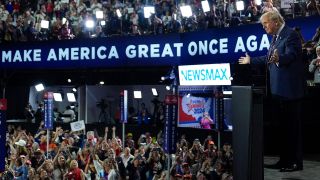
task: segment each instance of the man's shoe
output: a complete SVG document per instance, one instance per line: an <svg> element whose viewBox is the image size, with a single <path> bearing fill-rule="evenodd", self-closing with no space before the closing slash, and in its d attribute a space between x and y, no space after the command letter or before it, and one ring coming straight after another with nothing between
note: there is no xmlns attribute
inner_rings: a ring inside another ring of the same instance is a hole
<svg viewBox="0 0 320 180"><path fill-rule="evenodd" d="M280 169L285 167L278 161L277 163L273 164L265 164L264 167L270 169Z"/></svg>
<svg viewBox="0 0 320 180"><path fill-rule="evenodd" d="M280 172L290 172L299 171L303 170L303 167L301 166L296 165L298 164L291 164L293 165L283 168L280 169Z"/></svg>

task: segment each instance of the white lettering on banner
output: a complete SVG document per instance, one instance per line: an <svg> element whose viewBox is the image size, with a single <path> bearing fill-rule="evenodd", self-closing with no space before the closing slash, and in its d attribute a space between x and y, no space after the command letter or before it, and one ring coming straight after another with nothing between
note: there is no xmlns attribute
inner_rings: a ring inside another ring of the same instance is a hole
<svg viewBox="0 0 320 180"><path fill-rule="evenodd" d="M228 44L228 38L221 38L223 39L219 39L219 41L215 39L212 39L209 43L209 47L208 45L208 41L206 40L202 41L198 41L198 45L197 43L193 41L188 44L188 51L189 55L193 56L196 55L207 55L208 53L208 49L211 54L217 54L218 52L221 54L228 53L228 48L227 42ZM216 45L219 44L219 50L213 46Z"/></svg>
<svg viewBox="0 0 320 180"><path fill-rule="evenodd" d="M11 51L2 51L2 57L1 55L2 62L30 62L35 61L33 62L41 61L41 49L35 49L33 50L25 50L21 51L17 50L13 52ZM14 53L13 56L12 58L12 53Z"/></svg>
<svg viewBox="0 0 320 180"><path fill-rule="evenodd" d="M103 46L99 46L100 47L85 47L59 48L58 50L52 49L50 49L47 59L47 61L51 61L51 60L55 61L70 60L95 60L96 57L101 60L106 59L119 59L119 56L117 50L115 46L111 46L109 53L107 50L107 47Z"/></svg>
<svg viewBox="0 0 320 180"><path fill-rule="evenodd" d="M256 51L258 47L256 46L258 45L257 38L255 35L250 35L247 39L245 44L242 37L238 37L236 44L236 46L234 52L236 53L240 51L243 52L247 52L247 50L251 52L252 52ZM265 48L268 49L269 47L269 40L267 34L264 34L262 37L259 47L259 51L261 51Z"/></svg>
<svg viewBox="0 0 320 180"><path fill-rule="evenodd" d="M163 48L159 45L161 44L150 44L149 46L144 44L136 45L128 45L126 48L125 52L127 57L131 59L134 58L136 58L138 55L138 58L155 58L160 57L160 53L162 58L168 56L172 57L175 55L178 57L182 56L181 55L181 48L183 47L183 43L174 43L173 46L175 50L175 53L173 53L172 48L169 43L166 43Z"/></svg>

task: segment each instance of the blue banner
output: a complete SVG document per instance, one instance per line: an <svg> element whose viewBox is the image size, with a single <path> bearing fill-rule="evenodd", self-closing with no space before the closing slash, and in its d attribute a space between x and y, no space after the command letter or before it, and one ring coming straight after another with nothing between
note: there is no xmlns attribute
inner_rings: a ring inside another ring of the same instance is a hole
<svg viewBox="0 0 320 180"><path fill-rule="evenodd" d="M173 95L167 95L165 98L165 127L164 134L165 132L164 143L164 151L167 153L175 153L176 151L176 137L177 131L176 133L177 119L177 106L178 100L177 96Z"/></svg>
<svg viewBox="0 0 320 180"><path fill-rule="evenodd" d="M127 90L123 90L120 94L120 122L123 123L127 123L128 117L128 92Z"/></svg>
<svg viewBox="0 0 320 180"><path fill-rule="evenodd" d="M53 116L52 118L53 110L53 93L51 92L46 92L44 96L44 128L47 129L53 129Z"/></svg>
<svg viewBox="0 0 320 180"><path fill-rule="evenodd" d="M260 24L253 24L229 28L219 28L202 31L179 34L174 34L145 36L125 37L99 38L87 40L79 39L74 40L33 42L9 44L0 44L0 68L81 68L100 67L151 66L182 65L201 64L232 63L237 62L238 58L248 52L251 56L255 56L265 54L269 46L269 42L270 36L267 35ZM290 27L299 26L305 40L311 39L320 23L320 17L311 17L289 20L286 22Z"/></svg>
<svg viewBox="0 0 320 180"><path fill-rule="evenodd" d="M0 110L0 153L0 172L3 172L5 169L5 158L7 154L6 153L6 146L5 148L6 140L6 114L4 110Z"/></svg>

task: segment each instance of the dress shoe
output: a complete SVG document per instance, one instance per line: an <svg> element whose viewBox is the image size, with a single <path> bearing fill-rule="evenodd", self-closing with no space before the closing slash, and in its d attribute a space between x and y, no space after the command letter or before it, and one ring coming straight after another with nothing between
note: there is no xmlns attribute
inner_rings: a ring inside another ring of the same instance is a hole
<svg viewBox="0 0 320 180"><path fill-rule="evenodd" d="M285 167L278 161L277 163L273 164L265 164L264 167L270 169L280 169Z"/></svg>
<svg viewBox="0 0 320 180"><path fill-rule="evenodd" d="M283 168L282 169L281 167L280 172L290 172L299 171L303 170L303 167L301 166L296 165L298 164L293 164L287 167Z"/></svg>

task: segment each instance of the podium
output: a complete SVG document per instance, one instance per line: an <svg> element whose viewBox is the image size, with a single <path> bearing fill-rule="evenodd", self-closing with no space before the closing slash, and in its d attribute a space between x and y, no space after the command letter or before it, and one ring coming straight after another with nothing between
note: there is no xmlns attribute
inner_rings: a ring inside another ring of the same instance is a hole
<svg viewBox="0 0 320 180"><path fill-rule="evenodd" d="M255 88L248 86L232 86L232 111L233 131L232 135L233 143L234 156L233 167L233 174L235 180L263 180L264 176L263 161L263 95L264 89Z"/></svg>

